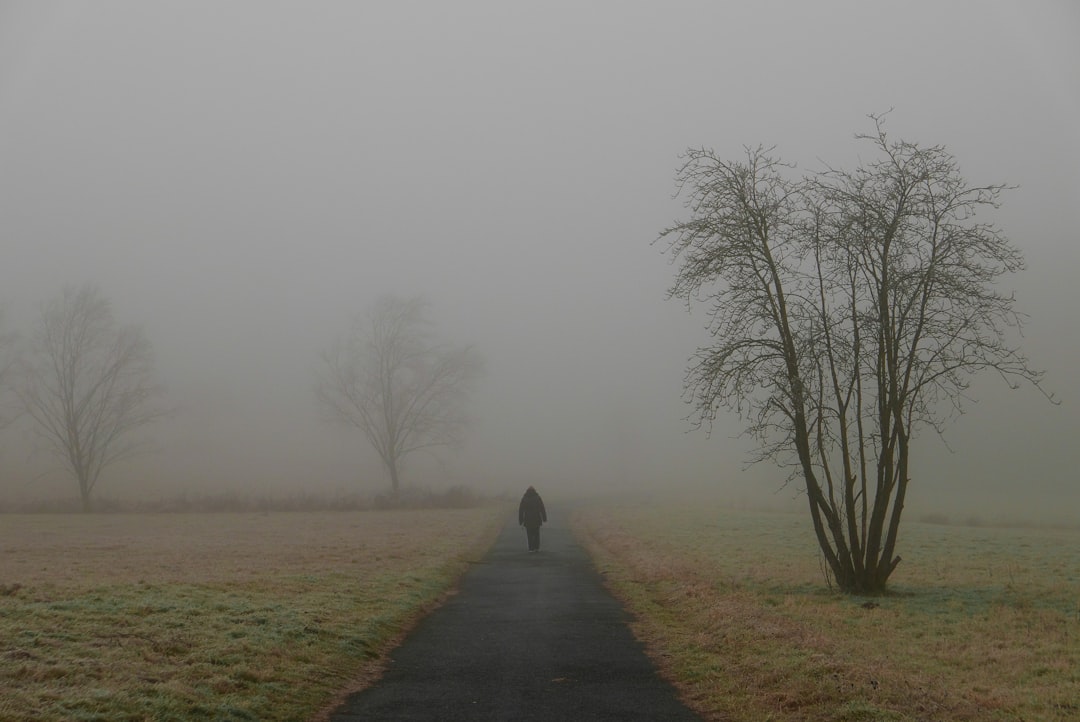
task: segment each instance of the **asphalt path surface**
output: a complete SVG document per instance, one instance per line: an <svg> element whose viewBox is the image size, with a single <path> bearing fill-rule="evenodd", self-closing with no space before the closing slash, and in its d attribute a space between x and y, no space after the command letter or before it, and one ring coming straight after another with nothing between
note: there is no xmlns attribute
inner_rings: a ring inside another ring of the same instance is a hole
<svg viewBox="0 0 1080 722"><path fill-rule="evenodd" d="M377 684L352 696L330 716L331 722L356 722L360 720L700 720L679 702L672 687L661 678L626 624L630 617L607 591L583 548L573 539L560 509L548 509L552 522L541 529L541 552L528 553L525 531L510 519L491 550L468 570L454 596L422 621L393 654L387 672Z"/></svg>

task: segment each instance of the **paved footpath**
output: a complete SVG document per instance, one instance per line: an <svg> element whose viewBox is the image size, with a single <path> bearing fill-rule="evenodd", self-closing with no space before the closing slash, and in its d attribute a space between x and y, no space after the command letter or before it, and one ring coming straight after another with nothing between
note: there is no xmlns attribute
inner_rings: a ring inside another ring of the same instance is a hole
<svg viewBox="0 0 1080 722"><path fill-rule="evenodd" d="M456 594L424 620L392 655L388 671L376 685L353 695L331 715L331 722L383 720L575 720L699 720L676 699L673 689L660 678L627 626L628 615L606 590L584 550L575 542L559 509L549 509L552 522L541 529L541 552L528 554L524 530L511 518L489 553L466 573Z"/></svg>

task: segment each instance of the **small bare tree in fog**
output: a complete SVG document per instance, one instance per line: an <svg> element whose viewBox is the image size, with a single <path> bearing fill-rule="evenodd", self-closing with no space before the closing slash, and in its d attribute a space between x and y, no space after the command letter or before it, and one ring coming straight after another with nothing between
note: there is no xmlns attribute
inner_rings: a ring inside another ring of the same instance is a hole
<svg viewBox="0 0 1080 722"><path fill-rule="evenodd" d="M881 593L900 560L896 552L900 522L911 477L910 448L920 426L941 434L948 419L961 412L972 375L989 369L1013 386L1028 381L1041 391L1041 376L1008 338L1022 326L1012 297L994 288L1000 276L1023 269L1023 258L1000 231L976 219L976 214L996 206L1004 186L969 186L946 150L887 138L881 117L873 116L875 133L858 137L875 155L853 171L834 169L800 178L765 148L747 149L745 161L725 161L706 149L690 150L676 178L692 217L661 232L671 254L681 262L670 296L707 303L708 328L715 343L696 352L684 386L698 425L710 426L721 408L738 412L761 445L759 458L790 464L803 480L816 537L833 578L848 593Z"/></svg>
<svg viewBox="0 0 1080 722"><path fill-rule="evenodd" d="M61 296L44 306L26 358L17 391L22 406L50 450L61 460L78 482L83 510L90 511L92 494L104 469L136 452L140 445L132 432L162 417L167 412L155 403L162 389L154 383L152 347L139 326L116 327L109 301L92 284L78 288L66 287Z"/></svg>
<svg viewBox="0 0 1080 722"><path fill-rule="evenodd" d="M368 315L357 318L351 332L322 355L323 368L316 390L320 403L332 420L358 428L376 450L389 474L394 495L400 491L400 468L402 460L412 452L458 443L465 426L464 403L468 392L481 370L481 361L471 349L447 346L432 340L426 302L419 298L404 299L388 296L380 299Z"/></svg>

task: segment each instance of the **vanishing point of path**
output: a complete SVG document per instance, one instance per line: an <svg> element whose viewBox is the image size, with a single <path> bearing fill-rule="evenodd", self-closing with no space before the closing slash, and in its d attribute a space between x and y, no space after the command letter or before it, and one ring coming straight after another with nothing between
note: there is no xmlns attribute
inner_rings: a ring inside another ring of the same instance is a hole
<svg viewBox="0 0 1080 722"><path fill-rule="evenodd" d="M559 509L552 509L551 523L542 528L540 553L528 554L524 530L510 519L489 553L466 573L455 595L421 622L392 656L387 672L375 686L354 694L331 715L331 722L386 720L544 720L548 722L567 720L699 720L676 699L673 689L661 679L627 626L628 615L606 590L585 551L575 542Z"/></svg>

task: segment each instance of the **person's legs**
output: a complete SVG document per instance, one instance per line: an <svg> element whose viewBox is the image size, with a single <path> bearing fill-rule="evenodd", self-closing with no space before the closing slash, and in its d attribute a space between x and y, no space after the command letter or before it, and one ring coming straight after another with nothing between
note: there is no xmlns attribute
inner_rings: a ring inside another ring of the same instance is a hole
<svg viewBox="0 0 1080 722"><path fill-rule="evenodd" d="M531 526L526 527L528 543L528 550L531 552L539 549L539 527Z"/></svg>

